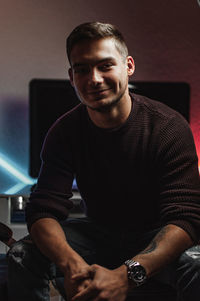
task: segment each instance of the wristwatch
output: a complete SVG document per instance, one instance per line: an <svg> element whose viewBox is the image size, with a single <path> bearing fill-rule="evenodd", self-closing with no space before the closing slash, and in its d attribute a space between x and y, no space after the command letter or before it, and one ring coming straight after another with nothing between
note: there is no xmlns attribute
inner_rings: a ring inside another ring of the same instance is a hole
<svg viewBox="0 0 200 301"><path fill-rule="evenodd" d="M133 281L137 285L135 286L139 286L145 283L147 278L145 269L140 263L130 259L130 260L125 261L124 263L127 267L128 271L128 278Z"/></svg>

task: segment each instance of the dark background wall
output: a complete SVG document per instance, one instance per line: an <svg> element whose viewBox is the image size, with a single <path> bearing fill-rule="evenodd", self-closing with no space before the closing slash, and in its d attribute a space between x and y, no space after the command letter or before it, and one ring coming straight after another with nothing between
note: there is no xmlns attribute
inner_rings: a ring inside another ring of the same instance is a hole
<svg viewBox="0 0 200 301"><path fill-rule="evenodd" d="M2 154L23 173L28 174L28 150L29 146L28 123L28 83L33 78L57 78L61 79L68 78L67 72L68 64L65 53L65 38L77 24L84 22L94 20L113 23L120 28L126 39L129 47L130 53L134 58L136 63L136 71L132 80L151 81L184 81L190 84L191 90L191 103L190 122L198 152L200 157L200 141L199 137L200 127L200 90L199 86L200 80L200 7L197 0L175 0L171 1L163 0L125 0L121 1L109 0L72 0L0 0L0 158ZM0 180L4 176L0 169Z"/></svg>

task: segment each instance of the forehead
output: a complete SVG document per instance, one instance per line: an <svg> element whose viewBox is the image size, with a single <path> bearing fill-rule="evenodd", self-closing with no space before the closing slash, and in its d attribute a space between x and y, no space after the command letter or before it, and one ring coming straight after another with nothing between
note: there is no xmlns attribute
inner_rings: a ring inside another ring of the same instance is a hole
<svg viewBox="0 0 200 301"><path fill-rule="evenodd" d="M103 60L108 58L117 60L122 58L121 54L119 52L116 47L116 45L114 39L110 38L103 38L105 39L101 39L89 41L84 41L77 44L73 47L71 52L70 59L72 66L75 64L80 63L85 63L95 61Z"/></svg>

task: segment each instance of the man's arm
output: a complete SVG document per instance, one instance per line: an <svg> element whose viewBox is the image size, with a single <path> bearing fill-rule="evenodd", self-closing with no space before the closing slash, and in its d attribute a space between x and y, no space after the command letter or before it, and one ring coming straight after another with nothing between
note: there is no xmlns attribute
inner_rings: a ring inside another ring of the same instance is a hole
<svg viewBox="0 0 200 301"><path fill-rule="evenodd" d="M73 295L78 292L82 289L87 285L89 280L84 279L82 282L78 281L78 282L70 280L73 274L79 273L83 271L89 267L82 257L73 250L67 242L65 235L61 227L58 222L54 219L50 218L43 218L38 220L32 225L30 233L33 240L42 253L58 266L63 273L65 278L65 287L66 293L69 299L70 300Z"/></svg>
<svg viewBox="0 0 200 301"><path fill-rule="evenodd" d="M133 257L133 260L138 261L145 269L147 273L147 279L158 272L168 264L174 260L186 249L193 245L193 243L189 235L179 227L169 224L162 228L151 242L148 247L137 255ZM72 277L73 279L78 280L83 279L90 276L92 279L90 285L75 296L74 295L73 301L81 301L88 300L88 298L93 298L98 296L99 300L104 299L111 301L122 301L126 298L128 291L132 290L135 286L133 281L127 279L127 268L124 264L118 268L113 270L109 270L97 265L92 265L87 272L80 273Z"/></svg>
<svg viewBox="0 0 200 301"><path fill-rule="evenodd" d="M158 272L168 264L174 260L185 250L193 245L193 242L189 235L181 228L175 225L169 224L162 228L157 234L151 242L147 248L134 257L134 260L140 262L145 268L147 273L147 277L150 277Z"/></svg>

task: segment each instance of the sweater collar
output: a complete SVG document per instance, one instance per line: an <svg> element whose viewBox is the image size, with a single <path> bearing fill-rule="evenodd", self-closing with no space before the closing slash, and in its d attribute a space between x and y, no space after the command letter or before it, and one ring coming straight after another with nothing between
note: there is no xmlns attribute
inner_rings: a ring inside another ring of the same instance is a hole
<svg viewBox="0 0 200 301"><path fill-rule="evenodd" d="M135 107L134 96L135 95L131 94L130 95L132 102L131 110L129 115L125 122L120 125L120 126L113 128L101 128L95 125L90 118L87 112L87 110L85 110L87 115L87 121L88 119L89 127L91 128L95 131L99 133L106 134L106 133L109 134L118 133L122 131L123 131L129 127L132 122L134 115Z"/></svg>

